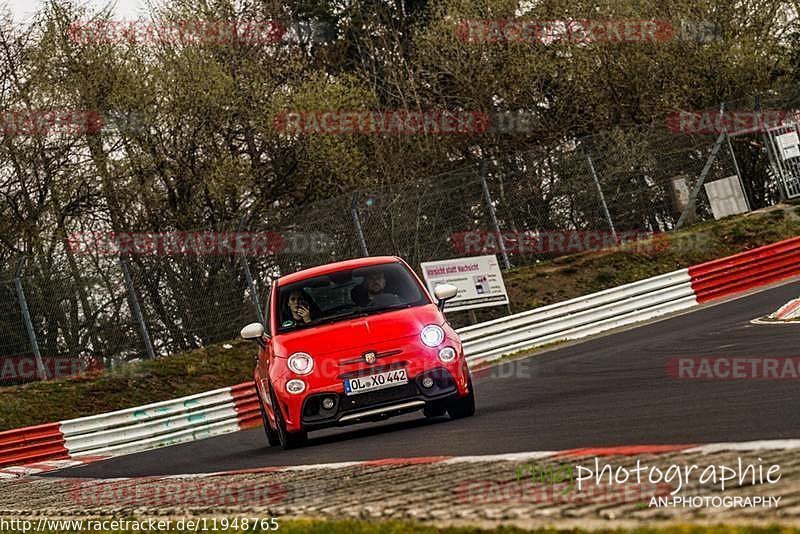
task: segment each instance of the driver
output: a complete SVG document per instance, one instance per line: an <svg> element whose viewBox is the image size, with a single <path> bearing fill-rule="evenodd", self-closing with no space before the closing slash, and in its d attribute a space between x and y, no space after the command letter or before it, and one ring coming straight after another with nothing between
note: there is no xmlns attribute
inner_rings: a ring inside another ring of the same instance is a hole
<svg viewBox="0 0 800 534"><path fill-rule="evenodd" d="M380 270L371 272L366 276L364 284L366 288L369 306L389 306L401 304L401 300L396 294L386 291L386 281L384 272Z"/></svg>

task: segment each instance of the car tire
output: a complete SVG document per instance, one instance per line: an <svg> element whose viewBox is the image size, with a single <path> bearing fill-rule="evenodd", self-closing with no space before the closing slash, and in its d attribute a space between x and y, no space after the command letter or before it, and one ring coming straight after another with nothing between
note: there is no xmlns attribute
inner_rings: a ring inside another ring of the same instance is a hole
<svg viewBox="0 0 800 534"><path fill-rule="evenodd" d="M472 383L471 376L468 379L468 386L469 392L466 396L455 399L450 402L447 407L447 411L452 419L459 419L472 416L475 414L476 408L475 395Z"/></svg>
<svg viewBox="0 0 800 534"><path fill-rule="evenodd" d="M303 445L307 439L307 432L289 432L286 428L280 406L270 384L270 394L277 427L276 432L280 447L284 450L296 448Z"/></svg>
<svg viewBox="0 0 800 534"><path fill-rule="evenodd" d="M427 403L423 409L423 413L426 418L433 418L443 416L447 411L446 406L439 402L431 402Z"/></svg>
<svg viewBox="0 0 800 534"><path fill-rule="evenodd" d="M258 389L256 386L257 397L258 395L259 406L262 418L263 425L268 444L271 448L279 445L280 443L277 432L273 429L270 423L265 410L263 401L262 400Z"/></svg>

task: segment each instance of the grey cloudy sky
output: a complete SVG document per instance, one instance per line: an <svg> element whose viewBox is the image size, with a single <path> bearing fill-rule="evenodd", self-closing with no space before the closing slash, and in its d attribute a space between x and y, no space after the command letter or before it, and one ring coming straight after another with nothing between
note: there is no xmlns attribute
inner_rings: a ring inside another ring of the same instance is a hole
<svg viewBox="0 0 800 534"><path fill-rule="evenodd" d="M116 2L112 2L97 0L91 0L82 2L91 6L95 9L111 3L115 6L115 16L119 19L128 19L145 18L147 12L144 1L140 0L116 0ZM9 7L17 22L25 22L41 5L41 0L0 0L0 5L5 5Z"/></svg>

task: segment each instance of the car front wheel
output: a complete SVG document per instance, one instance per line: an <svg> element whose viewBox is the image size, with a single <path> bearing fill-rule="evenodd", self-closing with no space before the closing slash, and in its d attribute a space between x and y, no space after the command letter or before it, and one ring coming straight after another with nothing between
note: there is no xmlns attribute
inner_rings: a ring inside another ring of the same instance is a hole
<svg viewBox="0 0 800 534"><path fill-rule="evenodd" d="M280 445L278 434L272 427L267 416L262 399L257 386L256 385L256 390L264 429L269 446L274 447Z"/></svg>
<svg viewBox="0 0 800 534"><path fill-rule="evenodd" d="M423 409L423 413L426 418L432 418L439 417L445 415L446 411L446 407L443 403L439 402L429 402Z"/></svg>
<svg viewBox="0 0 800 534"><path fill-rule="evenodd" d="M452 419L458 419L473 416L476 410L475 396L471 376L468 379L468 386L469 392L466 396L455 399L450 402L447 407L447 411Z"/></svg>
<svg viewBox="0 0 800 534"><path fill-rule="evenodd" d="M286 427L279 404L271 386L270 387L270 393L275 420L277 429L276 430L279 444L283 450L289 450L303 445L307 439L307 432L289 432Z"/></svg>

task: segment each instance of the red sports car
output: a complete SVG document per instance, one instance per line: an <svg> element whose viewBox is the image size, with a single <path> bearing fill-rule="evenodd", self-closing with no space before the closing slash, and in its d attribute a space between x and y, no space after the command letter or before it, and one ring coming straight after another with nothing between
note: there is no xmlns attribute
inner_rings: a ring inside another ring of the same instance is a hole
<svg viewBox="0 0 800 534"><path fill-rule="evenodd" d="M475 398L469 371L458 336L442 313L445 302L456 295L457 287L441 284L434 289L436 304L413 271L402 259L394 257L371 257L330 264L305 270L279 278L272 286L264 325L255 322L242 329L242 337L258 341L260 349L254 376L269 444L287 449L304 443L308 431L359 422L377 420L422 409L428 418L448 414L452 418L462 418L475 414Z"/></svg>

